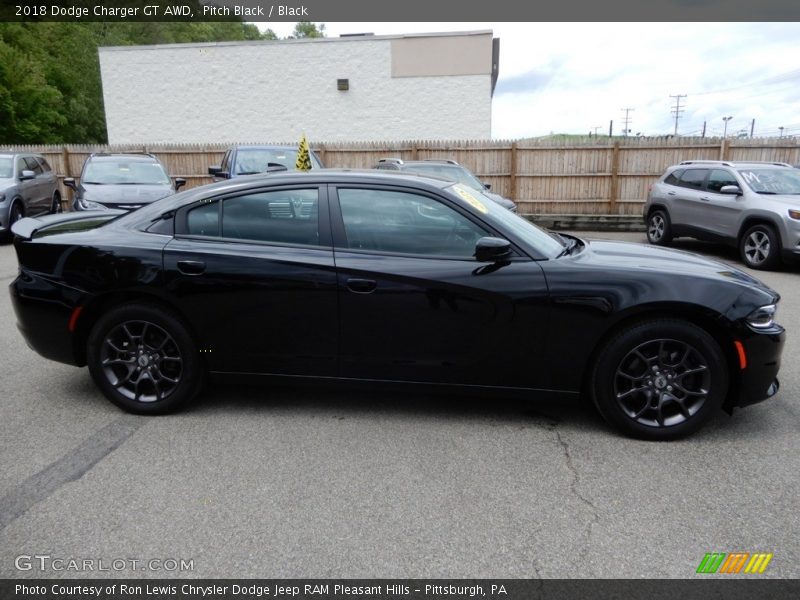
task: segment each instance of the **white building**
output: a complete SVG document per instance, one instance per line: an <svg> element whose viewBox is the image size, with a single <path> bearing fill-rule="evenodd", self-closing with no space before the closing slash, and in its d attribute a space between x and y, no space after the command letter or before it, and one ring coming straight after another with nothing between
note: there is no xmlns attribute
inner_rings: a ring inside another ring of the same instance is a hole
<svg viewBox="0 0 800 600"><path fill-rule="evenodd" d="M141 143L244 142L280 141L295 142L303 134L317 142L417 139L482 139L491 137L491 99L498 72L499 41L488 31L390 36L359 35L336 38L114 47L99 48L99 54L109 142L113 144Z"/></svg>

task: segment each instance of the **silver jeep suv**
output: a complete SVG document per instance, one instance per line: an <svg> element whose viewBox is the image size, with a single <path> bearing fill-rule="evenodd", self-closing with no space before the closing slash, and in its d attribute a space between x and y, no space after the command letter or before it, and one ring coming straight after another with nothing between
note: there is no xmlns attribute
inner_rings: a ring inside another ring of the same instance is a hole
<svg viewBox="0 0 800 600"><path fill-rule="evenodd" d="M653 244L668 245L674 237L686 236L738 246L743 263L758 270L776 267L782 259L791 260L800 258L800 171L785 163L712 161L692 160L669 167L656 183L652 185L644 209L648 241Z"/></svg>

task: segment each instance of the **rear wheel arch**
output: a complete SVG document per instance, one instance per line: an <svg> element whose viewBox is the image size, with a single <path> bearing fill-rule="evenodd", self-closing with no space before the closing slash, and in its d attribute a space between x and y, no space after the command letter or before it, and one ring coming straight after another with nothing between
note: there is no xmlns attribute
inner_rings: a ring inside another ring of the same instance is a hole
<svg viewBox="0 0 800 600"><path fill-rule="evenodd" d="M78 318L73 338L73 345L76 362L79 366L85 366L87 357L87 346L89 335L96 322L109 310L125 304L137 303L151 305L166 311L181 321L194 342L199 347L200 342L197 333L188 321L174 304L160 295L138 291L134 292L111 292L92 299L88 304L84 305Z"/></svg>

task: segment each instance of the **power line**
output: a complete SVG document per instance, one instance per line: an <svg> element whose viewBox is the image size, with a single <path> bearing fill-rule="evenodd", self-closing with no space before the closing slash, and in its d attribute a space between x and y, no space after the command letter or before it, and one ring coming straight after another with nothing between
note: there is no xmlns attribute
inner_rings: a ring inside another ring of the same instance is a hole
<svg viewBox="0 0 800 600"><path fill-rule="evenodd" d="M677 136L678 132L678 123L685 108L681 107L681 99L688 97L686 94L678 94L676 95L670 95L669 98L675 98L675 105L672 107L671 114L673 114L675 120L674 129L674 135Z"/></svg>

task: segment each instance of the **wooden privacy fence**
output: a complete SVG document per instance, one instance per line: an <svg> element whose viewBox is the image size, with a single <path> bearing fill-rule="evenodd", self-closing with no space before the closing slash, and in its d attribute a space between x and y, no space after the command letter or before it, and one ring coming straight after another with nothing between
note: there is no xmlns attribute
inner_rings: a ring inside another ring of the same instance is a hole
<svg viewBox="0 0 800 600"><path fill-rule="evenodd" d="M311 143L313 148L327 167L356 168L372 168L380 157L397 157L407 160L434 158L454 159L469 168L494 191L519 203L521 212L527 214L587 214L628 215L639 214L650 184L659 177L667 166L691 159L783 162L800 165L800 145L795 138L734 139L704 138L615 138L592 137L575 139L566 142L555 139L527 140L364 142ZM171 177L185 177L188 187L210 183L207 166L219 164L229 144L131 145L55 145L11 146L11 150L36 152L45 156L60 177L79 177L84 160L93 152L147 151L155 154L165 165ZM66 200L72 196L62 183L62 197Z"/></svg>

